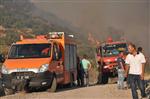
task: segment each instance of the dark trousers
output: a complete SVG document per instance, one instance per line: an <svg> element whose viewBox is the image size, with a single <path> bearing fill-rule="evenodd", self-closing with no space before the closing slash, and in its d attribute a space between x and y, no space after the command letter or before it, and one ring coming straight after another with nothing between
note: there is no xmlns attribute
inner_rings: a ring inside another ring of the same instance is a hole
<svg viewBox="0 0 150 99"><path fill-rule="evenodd" d="M129 74L129 80L132 94L133 99L140 99L138 98L137 89L137 85L139 87L141 94L142 97L145 97L146 95L145 91L144 82L145 81L141 80L140 75L137 75Z"/></svg>
<svg viewBox="0 0 150 99"><path fill-rule="evenodd" d="M78 70L77 79L78 86L84 86L84 71L82 70Z"/></svg>

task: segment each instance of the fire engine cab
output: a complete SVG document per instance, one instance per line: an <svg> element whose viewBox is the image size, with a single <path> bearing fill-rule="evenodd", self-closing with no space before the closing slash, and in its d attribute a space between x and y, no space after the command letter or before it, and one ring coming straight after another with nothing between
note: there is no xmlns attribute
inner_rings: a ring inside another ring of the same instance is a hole
<svg viewBox="0 0 150 99"><path fill-rule="evenodd" d="M66 36L64 32L50 32L46 35L41 35L37 36L34 38L26 39L21 36L21 40L16 42L11 45L9 52L7 56L3 62L2 69L1 73L2 73L3 86L5 91L5 94L11 94L15 92L17 90L28 90L34 88L38 89L39 88L45 88L52 92L55 92L58 84L66 84L73 83L77 78L77 66L76 62L77 48L74 38L67 35Z"/></svg>

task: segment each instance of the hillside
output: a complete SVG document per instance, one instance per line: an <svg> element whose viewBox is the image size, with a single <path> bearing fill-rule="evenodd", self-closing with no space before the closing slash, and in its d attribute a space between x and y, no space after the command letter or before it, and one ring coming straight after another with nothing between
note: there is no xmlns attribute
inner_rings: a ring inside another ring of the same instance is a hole
<svg viewBox="0 0 150 99"><path fill-rule="evenodd" d="M62 26L61 27L58 23L59 19L51 14L51 20L47 20L39 16L40 12L36 7L35 7L33 3L30 2L30 0L0 0L0 37L0 51L5 51L6 45L10 45L13 41L14 42L19 39L19 35L22 34L25 36L31 37L38 34L42 34L46 33L50 31L63 31L67 33L71 33L73 32L66 27ZM50 21L53 20L53 22ZM57 20L57 22L54 21Z"/></svg>

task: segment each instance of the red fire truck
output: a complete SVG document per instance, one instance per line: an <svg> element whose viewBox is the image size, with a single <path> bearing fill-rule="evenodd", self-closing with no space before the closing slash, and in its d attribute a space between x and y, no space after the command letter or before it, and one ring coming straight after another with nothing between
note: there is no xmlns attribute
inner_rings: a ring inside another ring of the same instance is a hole
<svg viewBox="0 0 150 99"><path fill-rule="evenodd" d="M104 84L108 83L108 79L113 77L117 77L117 59L119 55L120 52L127 52L125 53L129 52L127 50L127 42L125 41L114 41L110 38L105 42L101 44L101 45L97 47L96 51L97 53L96 52L96 57L98 65L99 72L98 83L100 83Z"/></svg>

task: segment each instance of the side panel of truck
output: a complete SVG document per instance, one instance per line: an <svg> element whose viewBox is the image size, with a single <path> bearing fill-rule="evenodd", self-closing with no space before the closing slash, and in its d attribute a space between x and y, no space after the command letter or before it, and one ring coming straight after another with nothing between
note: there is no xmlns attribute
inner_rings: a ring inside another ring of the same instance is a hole
<svg viewBox="0 0 150 99"><path fill-rule="evenodd" d="M65 60L64 64L65 68L64 70L65 78L64 83L68 83L71 82L71 77L73 76L74 81L76 78L76 67L77 69L76 59L77 55L76 57L77 53L76 46L72 44L66 44L65 47Z"/></svg>

